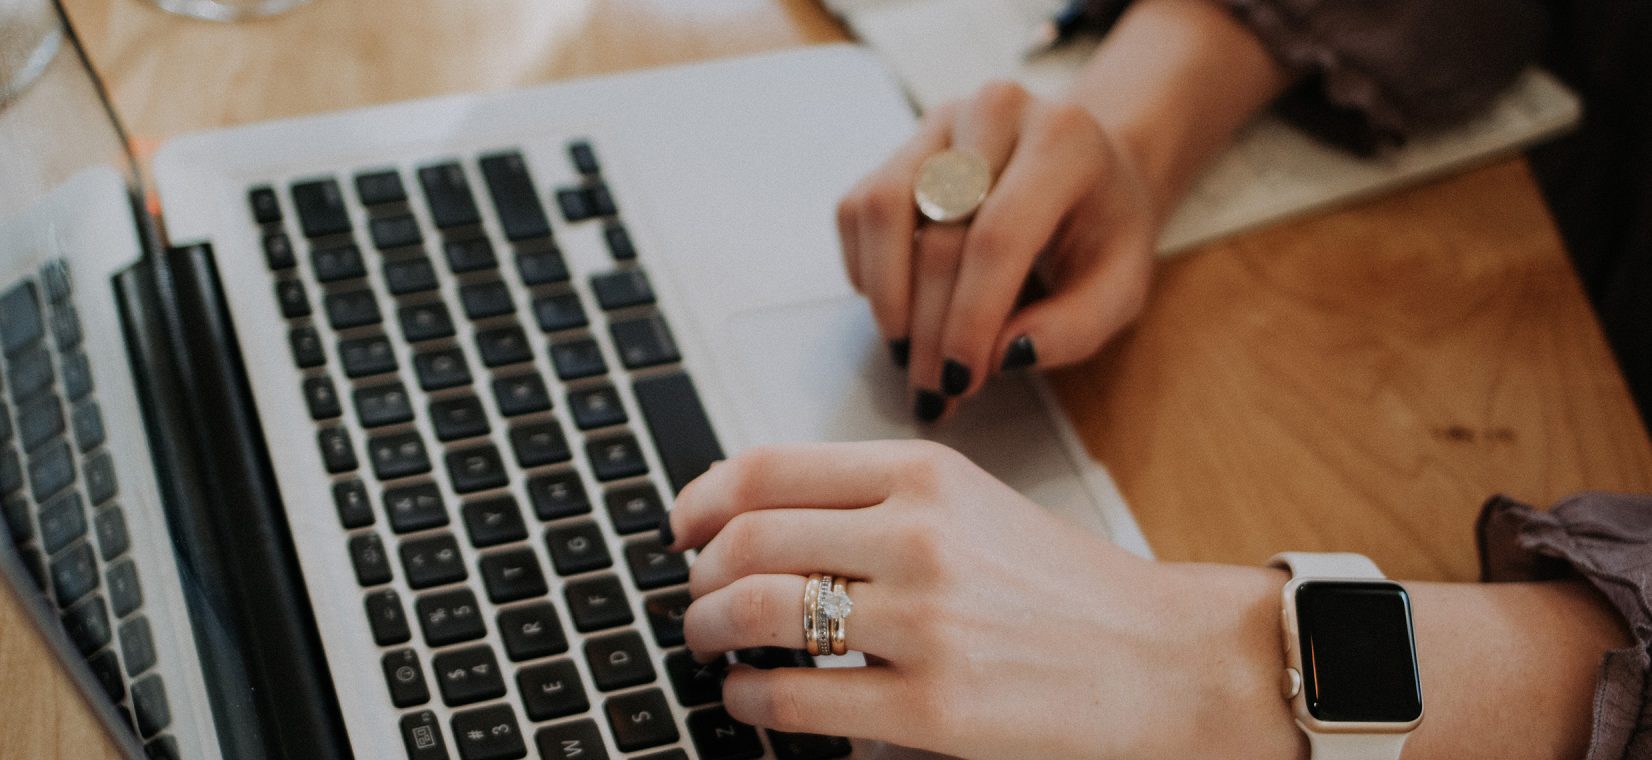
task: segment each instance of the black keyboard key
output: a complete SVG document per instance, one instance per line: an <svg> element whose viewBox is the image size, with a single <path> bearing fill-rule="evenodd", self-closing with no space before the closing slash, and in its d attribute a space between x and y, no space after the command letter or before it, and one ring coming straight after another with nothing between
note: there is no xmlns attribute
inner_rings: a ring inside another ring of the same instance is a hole
<svg viewBox="0 0 1652 760"><path fill-rule="evenodd" d="M491 443L451 452L446 455L446 464L454 490L462 494L502 487L508 484L508 474L497 450Z"/></svg>
<svg viewBox="0 0 1652 760"><path fill-rule="evenodd" d="M10 416L5 407L3 401L0 401L0 443L9 443L13 434L13 430Z"/></svg>
<svg viewBox="0 0 1652 760"><path fill-rule="evenodd" d="M625 549L625 555L635 584L639 589L648 590L687 582L689 576L687 562L683 554L666 550L655 535L628 544Z"/></svg>
<svg viewBox="0 0 1652 760"><path fill-rule="evenodd" d="M497 267L497 260L490 241L484 237L465 240L449 241L444 245L444 251L451 270L457 274L490 269Z"/></svg>
<svg viewBox="0 0 1652 760"><path fill-rule="evenodd" d="M753 727L735 720L721 707L713 707L694 712L688 718L688 728L699 757L703 760L754 760L763 756L764 750L757 732Z"/></svg>
<svg viewBox="0 0 1652 760"><path fill-rule="evenodd" d="M60 352L67 352L78 346L82 338L82 334L78 312L72 304L62 304L54 307L50 321L54 341Z"/></svg>
<svg viewBox="0 0 1652 760"><path fill-rule="evenodd" d="M325 353L318 335L313 327L301 327L289 332L289 342L294 361L297 366L304 369L322 366L326 361Z"/></svg>
<svg viewBox="0 0 1652 760"><path fill-rule="evenodd" d="M630 320L610 323L610 333L614 341L616 350L627 369L638 369L679 361L680 354L668 327L659 315L651 315Z"/></svg>
<svg viewBox="0 0 1652 760"><path fill-rule="evenodd" d="M767 732L777 760L832 760L848 757L852 751L852 745L847 738L806 734L771 731Z"/></svg>
<svg viewBox="0 0 1652 760"><path fill-rule="evenodd" d="M507 239L514 241L546 236L550 234L550 228L533 183L521 154L513 151L482 157L479 163Z"/></svg>
<svg viewBox="0 0 1652 760"><path fill-rule="evenodd" d="M135 676L153 666L157 660L152 631L147 619L139 615L121 624L119 634L122 654L126 664L126 670L129 676Z"/></svg>
<svg viewBox="0 0 1652 760"><path fill-rule="evenodd" d="M506 690L496 658L491 648L486 644L438 654L434 658L432 667L445 704L453 707L504 696Z"/></svg>
<svg viewBox="0 0 1652 760"><path fill-rule="evenodd" d="M419 168L418 175L435 225L443 229L478 224L480 219L466 176L461 166L456 161Z"/></svg>
<svg viewBox="0 0 1652 760"><path fill-rule="evenodd" d="M604 238L611 255L616 261L630 261L635 259L637 255L636 249L628 230L624 224L618 221L611 221L604 225Z"/></svg>
<svg viewBox="0 0 1652 760"><path fill-rule="evenodd" d="M567 461L571 458L571 452L559 425L552 419L546 422L523 425L513 428L510 432L510 440L518 462L521 467L528 468Z"/></svg>
<svg viewBox="0 0 1652 760"><path fill-rule="evenodd" d="M411 635L403 606L398 593L391 588L367 595L365 602L366 613L375 643L381 646L403 643L411 639Z"/></svg>
<svg viewBox="0 0 1652 760"><path fill-rule="evenodd" d="M118 659L111 648L97 653L88 658L88 663L95 677L111 700L118 703L125 698L125 682Z"/></svg>
<svg viewBox="0 0 1652 760"><path fill-rule="evenodd" d="M488 597L496 604L543 596L549 591L536 556L531 549L524 548L485 555L480 559L479 568Z"/></svg>
<svg viewBox="0 0 1652 760"><path fill-rule="evenodd" d="M359 250L354 244L345 244L337 246L313 249L311 259L316 278L321 282L327 283L363 277L366 273L365 266Z"/></svg>
<svg viewBox="0 0 1652 760"><path fill-rule="evenodd" d="M422 667L416 652L411 649L401 649L384 655L381 661L381 665L394 707L402 708L424 704L429 701L430 695Z"/></svg>
<svg viewBox="0 0 1652 760"><path fill-rule="evenodd" d="M46 566L46 561L43 554L35 547L31 545L25 545L17 548L24 565L41 591L47 590L50 583L49 573Z"/></svg>
<svg viewBox="0 0 1652 760"><path fill-rule="evenodd" d="M578 187L568 187L557 190L557 198L558 204L565 218L570 222L580 222L595 216L595 212L588 194L584 188Z"/></svg>
<svg viewBox="0 0 1652 760"><path fill-rule="evenodd" d="M305 235L311 238L348 232L352 229L351 221L339 186L335 179L327 178L308 182L296 183L291 187L292 200Z"/></svg>
<svg viewBox="0 0 1652 760"><path fill-rule="evenodd" d="M736 661L762 670L789 667L800 667L804 668L815 667L815 661L805 650L774 646L743 649L736 652Z"/></svg>
<svg viewBox="0 0 1652 760"><path fill-rule="evenodd" d="M400 382L359 389L354 392L354 402L359 419L363 427L370 428L409 422L413 420L414 416L409 395Z"/></svg>
<svg viewBox="0 0 1652 760"><path fill-rule="evenodd" d="M498 623L508 657L514 661L525 661L568 651L568 642L559 617L554 608L548 603L541 602L522 607L512 608L499 614Z"/></svg>
<svg viewBox="0 0 1652 760"><path fill-rule="evenodd" d="M369 219L369 232L375 247L381 250L417 245L423 242L422 233L415 218L408 213L390 216L376 217Z"/></svg>
<svg viewBox="0 0 1652 760"><path fill-rule="evenodd" d="M533 354L522 328L516 324L504 327L479 332L476 336L478 350L484 364L489 367L498 367L532 360Z"/></svg>
<svg viewBox="0 0 1652 760"><path fill-rule="evenodd" d="M532 721L544 721L585 712L590 706L576 666L568 659L523 668L517 672L517 681L527 715Z"/></svg>
<svg viewBox="0 0 1652 760"><path fill-rule="evenodd" d="M282 211L275 193L270 186L257 186L249 189L248 194L248 201L255 221L260 224L270 224L280 222L282 218Z"/></svg>
<svg viewBox="0 0 1652 760"><path fill-rule="evenodd" d="M584 633L631 623L634 619L629 603L617 577L609 575L573 582L566 585L565 594L576 631Z"/></svg>
<svg viewBox="0 0 1652 760"><path fill-rule="evenodd" d="M604 374L609 370L597 343L593 340L587 338L552 344L550 350L551 360L560 379L567 381Z"/></svg>
<svg viewBox="0 0 1652 760"><path fill-rule="evenodd" d="M604 310L613 310L655 303L655 297L650 283L645 273L637 269L627 269L591 276L590 283L599 303Z"/></svg>
<svg viewBox="0 0 1652 760"><path fill-rule="evenodd" d="M93 506L102 506L117 494L117 484L112 460L107 450L96 452L84 461L84 487L88 498Z"/></svg>
<svg viewBox="0 0 1652 760"><path fill-rule="evenodd" d="M50 260L41 267L41 278L46 290L48 301L53 304L61 304L67 301L70 295L72 286L72 275L66 260L60 258Z"/></svg>
<svg viewBox="0 0 1652 760"><path fill-rule="evenodd" d="M33 282L24 282L13 287L0 297L0 343L3 347L5 355L9 357L41 338L44 329L37 287Z"/></svg>
<svg viewBox="0 0 1652 760"><path fill-rule="evenodd" d="M263 239L263 248L267 264L272 271L281 271L290 269L296 265L296 258L289 237L283 232L274 232L265 235Z"/></svg>
<svg viewBox="0 0 1652 760"><path fill-rule="evenodd" d="M600 385L570 392L568 396L569 407L575 423L582 430L586 430L626 423L628 419L627 413L615 388L607 384Z"/></svg>
<svg viewBox="0 0 1652 760"><path fill-rule="evenodd" d="M465 580L468 576L458 545L453 536L445 533L431 537L405 541L400 548L400 554L409 585L416 590Z"/></svg>
<svg viewBox="0 0 1652 760"><path fill-rule="evenodd" d="M555 247L522 252L517 255L517 267L525 285L533 286L565 282L570 277L565 262Z"/></svg>
<svg viewBox="0 0 1652 760"><path fill-rule="evenodd" d="M628 534L657 529L665 513L658 491L652 483L644 483L633 486L611 490L604 497L612 523L616 531L622 534Z"/></svg>
<svg viewBox="0 0 1652 760"><path fill-rule="evenodd" d="M460 288L460 301L467 317L473 320L479 320L514 312L515 306L511 295L505 284L499 281L490 281L465 285Z"/></svg>
<svg viewBox="0 0 1652 760"><path fill-rule="evenodd" d="M347 376L353 379L396 371L398 367L397 358L388 340L382 334L368 337L340 341L339 348L343 367Z"/></svg>
<svg viewBox="0 0 1652 760"><path fill-rule="evenodd" d="M631 752L676 742L679 737L674 718L662 692L656 688L615 697L607 701L605 710L618 747L622 751Z"/></svg>
<svg viewBox="0 0 1652 760"><path fill-rule="evenodd" d="M21 403L49 386L54 379L51 358L48 352L43 346L37 344L33 347L25 349L13 358L8 368L8 379L11 385L10 392L14 402Z"/></svg>
<svg viewBox="0 0 1652 760"><path fill-rule="evenodd" d="M275 282L275 294L283 316L289 319L294 319L308 316L312 313L308 297L302 284L295 280L283 280Z"/></svg>
<svg viewBox="0 0 1652 760"><path fill-rule="evenodd" d="M403 202L407 199L399 173L393 169L360 173L355 176L357 194L364 205L374 205Z"/></svg>
<svg viewBox="0 0 1652 760"><path fill-rule="evenodd" d="M651 682L657 678L642 637L634 631L620 633L588 640L585 645L584 651L596 687L604 692Z"/></svg>
<svg viewBox="0 0 1652 760"><path fill-rule="evenodd" d="M368 444L369 456L378 479L383 481L430 472L431 466L423 440L416 431L370 438Z"/></svg>
<svg viewBox="0 0 1652 760"><path fill-rule="evenodd" d="M438 280L433 267L426 256L419 254L414 256L387 260L382 268L388 289L393 294L398 296L434 290L438 287Z"/></svg>
<svg viewBox="0 0 1652 760"><path fill-rule="evenodd" d="M28 541L34 536L33 521L30 502L21 494L9 493L0 502L0 512L3 512L4 520L14 544L22 544Z"/></svg>
<svg viewBox="0 0 1652 760"><path fill-rule="evenodd" d="M152 736L170 724L171 716L162 680L158 674L151 674L131 684L131 699L136 717L136 725L141 735L146 738Z"/></svg>
<svg viewBox="0 0 1652 760"><path fill-rule="evenodd" d="M683 622L688 607L693 600L687 590L659 593L645 599L644 608L657 643L664 649L684 644Z"/></svg>
<svg viewBox="0 0 1652 760"><path fill-rule="evenodd" d="M450 755L447 750L438 721L434 713L428 710L403 716L399 725L407 756L411 760L450 760Z"/></svg>
<svg viewBox="0 0 1652 760"><path fill-rule="evenodd" d="M569 143L568 150L570 158L576 170L583 175L594 175L600 173L600 166L593 148L587 140L576 140Z"/></svg>
<svg viewBox="0 0 1652 760"><path fill-rule="evenodd" d="M20 404L16 409L18 435L25 451L31 451L64 431L64 423L61 404L56 396L47 394L37 396Z"/></svg>
<svg viewBox="0 0 1652 760"><path fill-rule="evenodd" d="M543 380L537 375L519 375L511 377L496 378L492 383L494 395L500 414L507 417L549 410L551 406L550 397Z"/></svg>
<svg viewBox="0 0 1652 760"><path fill-rule="evenodd" d="M101 558L107 562L124 553L129 547L129 537L123 513L119 506L112 505L99 511L94 518L94 531L97 537Z"/></svg>
<svg viewBox="0 0 1652 760"><path fill-rule="evenodd" d="M87 528L83 501L79 493L72 491L62 493L42 506L38 515L41 542L46 553L55 554L63 547L85 534Z"/></svg>
<svg viewBox="0 0 1652 760"><path fill-rule="evenodd" d="M592 214L596 216L613 216L617 214L617 208L610 191L605 183L599 181L590 185L586 190L587 198Z"/></svg>
<svg viewBox="0 0 1652 760"><path fill-rule="evenodd" d="M448 512L438 488L434 483L419 483L412 485L386 489L384 493L384 509L393 531L399 534L447 525L449 521Z"/></svg>
<svg viewBox="0 0 1652 760"><path fill-rule="evenodd" d="M426 352L415 355L414 360L415 371L422 389L432 391L471 384L472 378L468 365L461 350L455 348Z"/></svg>
<svg viewBox="0 0 1652 760"><path fill-rule="evenodd" d="M536 747L542 760L608 760L609 756L603 739L595 722L586 719L558 724L540 730L535 736Z"/></svg>
<svg viewBox="0 0 1652 760"><path fill-rule="evenodd" d="M67 634L82 655L89 655L108 644L112 637L109 618L102 597L94 594L62 614L61 620ZM129 669L133 661L129 652L127 658ZM150 651L150 664L153 660L151 646Z"/></svg>
<svg viewBox="0 0 1652 760"><path fill-rule="evenodd" d="M433 426L438 439L445 442L485 435L490 431L489 422L481 402L474 396L468 395L440 401L431 402L430 413Z"/></svg>
<svg viewBox="0 0 1652 760"><path fill-rule="evenodd" d="M333 419L341 415L342 409L333 384L330 378L323 376L307 378L302 385L303 393L309 413L312 419L317 421Z"/></svg>
<svg viewBox="0 0 1652 760"><path fill-rule="evenodd" d="M680 650L668 654L665 658L665 668L678 702L685 707L693 707L713 703L721 700L722 683L727 671L726 660L719 658L708 663L699 663L694 660L692 653L686 650Z"/></svg>
<svg viewBox="0 0 1652 760"><path fill-rule="evenodd" d="M7 444L0 451L0 494L10 495L20 490L24 484L23 470L16 449Z"/></svg>
<svg viewBox="0 0 1652 760"><path fill-rule="evenodd" d="M336 474L355 470L359 465L347 431L341 428L330 428L318 431L318 443L325 467L329 473Z"/></svg>
<svg viewBox="0 0 1652 760"><path fill-rule="evenodd" d="M343 293L329 294L324 297L324 303L329 322L334 330L343 330L352 328L380 324L382 317L375 296L371 290L358 290Z"/></svg>
<svg viewBox="0 0 1652 760"><path fill-rule="evenodd" d="M583 310L578 294L572 291L567 291L537 298L533 302L534 311L539 325L544 332L552 332L588 326L588 320Z"/></svg>
<svg viewBox="0 0 1652 760"><path fill-rule="evenodd" d="M455 329L445 305L439 301L401 307L397 312L405 340L414 342L451 337L455 334Z"/></svg>
<svg viewBox="0 0 1652 760"><path fill-rule="evenodd" d="M382 542L377 533L367 533L352 537L349 542L349 551L354 571L361 586L366 587L387 583L393 578L388 556Z"/></svg>
<svg viewBox="0 0 1652 760"><path fill-rule="evenodd" d="M678 493L690 482L706 471L715 462L723 459L724 455L691 380L686 374L673 373L635 381L633 390L673 490Z"/></svg>
<svg viewBox="0 0 1652 760"><path fill-rule="evenodd" d="M542 520L547 521L586 513L590 511L590 503L579 474L573 471L531 477L527 484L528 493L536 515Z"/></svg>
<svg viewBox="0 0 1652 760"><path fill-rule="evenodd" d="M586 452L593 471L599 480L607 481L646 474L647 466L640 447L635 438L627 434L607 438L587 441Z"/></svg>
<svg viewBox="0 0 1652 760"><path fill-rule="evenodd" d="M57 603L59 607L66 608L91 591L98 583L96 564L92 550L87 543L81 542L67 549L53 559L50 564L50 572Z"/></svg>
<svg viewBox="0 0 1652 760"><path fill-rule="evenodd" d="M36 502L42 502L72 484L75 476L73 460L70 448L65 441L60 440L47 445L30 457L28 465L29 478L32 492Z"/></svg>
<svg viewBox="0 0 1652 760"><path fill-rule="evenodd" d="M130 559L123 559L111 565L104 575L110 603L116 617L124 617L134 611L142 604L143 596L134 562Z"/></svg>
<svg viewBox="0 0 1652 760"><path fill-rule="evenodd" d="M96 402L87 400L77 405L72 412L71 421L77 447L83 454L104 443L105 438L105 430L100 408Z"/></svg>
<svg viewBox="0 0 1652 760"><path fill-rule="evenodd" d="M455 740L461 760L510 760L525 757L527 750L514 713L509 706L497 705L456 713L452 721Z"/></svg>
<svg viewBox="0 0 1652 760"><path fill-rule="evenodd" d="M567 576L612 566L612 559L599 526L593 522L582 522L577 524L552 527L546 531L546 540L554 568L559 575Z"/></svg>
<svg viewBox="0 0 1652 760"><path fill-rule="evenodd" d="M525 539L526 529L514 497L506 495L469 502L462 507L462 513L472 545L481 548Z"/></svg>
<svg viewBox="0 0 1652 760"><path fill-rule="evenodd" d="M427 595L419 598L416 603L416 611L426 642L432 647L440 647L450 644L482 638L487 633L476 598L470 589L462 589Z"/></svg>

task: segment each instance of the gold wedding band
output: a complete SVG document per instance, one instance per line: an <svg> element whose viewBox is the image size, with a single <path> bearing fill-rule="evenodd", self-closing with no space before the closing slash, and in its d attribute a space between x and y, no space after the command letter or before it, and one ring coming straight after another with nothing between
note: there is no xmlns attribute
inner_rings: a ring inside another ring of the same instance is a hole
<svg viewBox="0 0 1652 760"><path fill-rule="evenodd" d="M914 199L920 212L931 221L942 223L963 221L976 211L986 196L992 183L991 169L985 158L972 151L960 149L947 149L930 156L921 164L914 183Z"/></svg>

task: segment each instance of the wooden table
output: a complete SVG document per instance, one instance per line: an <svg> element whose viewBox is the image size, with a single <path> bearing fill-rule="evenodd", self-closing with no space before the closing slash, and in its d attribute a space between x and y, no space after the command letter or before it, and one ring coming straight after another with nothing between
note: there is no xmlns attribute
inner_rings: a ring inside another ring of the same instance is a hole
<svg viewBox="0 0 1652 760"><path fill-rule="evenodd" d="M1275 551L1345 549L1367 553L1395 577L1469 581L1477 573L1471 530L1480 502L1495 492L1543 503L1580 489L1652 490L1652 448L1523 160L1512 160L1388 198L1215 244L1161 266L1150 305L1135 329L1091 362L1055 373L1055 382L1093 454L1108 464L1156 550L1164 559L1258 563ZM537 0L441 1L326 0L271 21L225 26L172 18L133 0L65 0L95 63L105 72L118 110L143 145L186 131L439 94L489 89L842 39L842 30L810 0ZM0 711L8 717L0 757L93 757L113 754L7 598L0 605Z"/></svg>

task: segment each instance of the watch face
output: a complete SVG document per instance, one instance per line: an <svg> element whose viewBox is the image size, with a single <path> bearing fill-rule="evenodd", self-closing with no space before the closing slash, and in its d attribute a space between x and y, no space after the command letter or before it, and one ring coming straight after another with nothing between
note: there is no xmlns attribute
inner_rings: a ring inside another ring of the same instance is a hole
<svg viewBox="0 0 1652 760"><path fill-rule="evenodd" d="M1382 582L1357 582L1313 581L1301 584L1295 594L1299 629L1304 694L1310 714L1323 722L1409 723L1421 716L1422 706L1408 595L1400 585Z"/></svg>

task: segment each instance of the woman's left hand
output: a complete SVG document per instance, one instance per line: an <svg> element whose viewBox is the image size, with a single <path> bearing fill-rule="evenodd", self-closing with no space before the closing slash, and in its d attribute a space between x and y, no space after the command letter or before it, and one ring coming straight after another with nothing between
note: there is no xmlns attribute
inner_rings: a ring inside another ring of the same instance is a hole
<svg viewBox="0 0 1652 760"><path fill-rule="evenodd" d="M1157 563L1139 558L1037 507L948 448L919 441L782 446L757 449L718 465L683 490L667 523L673 550L702 549L692 566L685 634L689 648L703 659L758 645L803 648L802 593L810 572L848 577L853 609L846 621L847 644L868 656L865 668L777 669L730 668L724 686L725 705L736 719L779 730L870 738L967 757L1093 757L1102 758L1295 757L1300 739L1276 687L1283 666L1277 620L1283 575L1273 571Z"/></svg>

